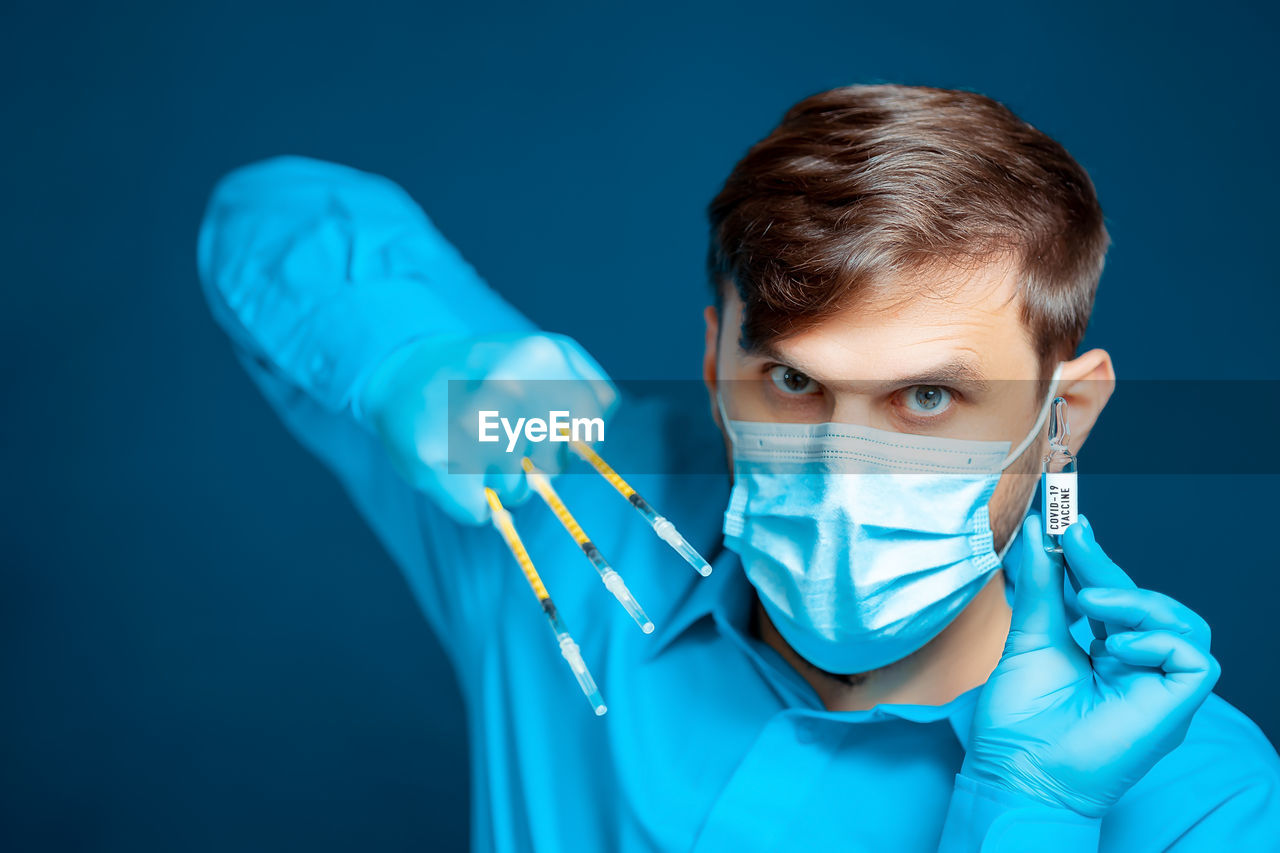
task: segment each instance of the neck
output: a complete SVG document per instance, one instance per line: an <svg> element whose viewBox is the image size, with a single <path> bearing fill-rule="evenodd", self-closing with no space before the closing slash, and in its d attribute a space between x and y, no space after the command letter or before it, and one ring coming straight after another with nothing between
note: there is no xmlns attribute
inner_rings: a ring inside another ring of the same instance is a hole
<svg viewBox="0 0 1280 853"><path fill-rule="evenodd" d="M904 659L864 675L851 684L836 680L806 662L782 638L757 599L756 606L761 639L781 654L813 687L828 711L864 710L882 704L940 705L985 682L1000 660L1010 623L1011 611L1006 599L1003 571L996 571L991 579L946 629L920 650Z"/></svg>

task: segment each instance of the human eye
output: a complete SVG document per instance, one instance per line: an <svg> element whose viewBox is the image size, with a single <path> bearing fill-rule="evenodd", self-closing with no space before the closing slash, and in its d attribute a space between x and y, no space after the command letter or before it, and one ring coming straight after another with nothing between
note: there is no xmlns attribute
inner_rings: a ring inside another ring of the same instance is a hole
<svg viewBox="0 0 1280 853"><path fill-rule="evenodd" d="M939 417L951 408L955 400L955 394L946 387L934 385L914 385L899 392L898 404L908 418L916 420L926 420Z"/></svg>
<svg viewBox="0 0 1280 853"><path fill-rule="evenodd" d="M773 365L768 371L770 378L775 386L782 395L794 397L812 395L821 391L821 386L805 374L785 365Z"/></svg>

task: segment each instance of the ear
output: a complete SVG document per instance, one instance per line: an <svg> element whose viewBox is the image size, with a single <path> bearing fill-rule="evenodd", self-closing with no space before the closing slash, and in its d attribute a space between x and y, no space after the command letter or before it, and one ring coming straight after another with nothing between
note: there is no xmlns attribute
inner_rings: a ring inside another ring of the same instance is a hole
<svg viewBox="0 0 1280 853"><path fill-rule="evenodd" d="M1068 407L1068 420L1070 431L1070 448L1074 454L1083 445L1114 390L1116 379L1113 364L1109 353L1101 349L1093 349L1063 364L1057 394L1066 400Z"/></svg>
<svg viewBox="0 0 1280 853"><path fill-rule="evenodd" d="M715 306L707 306L703 313L705 323L704 352L702 364L702 372L704 383L707 389L709 402L713 417L718 425L720 420L718 408L716 402L719 319Z"/></svg>

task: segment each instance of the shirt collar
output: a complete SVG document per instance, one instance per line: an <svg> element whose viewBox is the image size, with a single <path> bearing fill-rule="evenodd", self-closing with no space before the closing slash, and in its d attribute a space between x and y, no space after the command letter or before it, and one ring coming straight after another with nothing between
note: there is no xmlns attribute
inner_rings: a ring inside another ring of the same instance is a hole
<svg viewBox="0 0 1280 853"><path fill-rule="evenodd" d="M711 615L716 606L726 600L726 593L731 600L741 594L741 584L750 584L742 574L737 555L725 548L721 538L709 561L712 567L712 573L705 577L691 578L684 595L667 617L664 624L659 626L651 640L652 656L658 655L700 619ZM742 582L735 591L733 580Z"/></svg>

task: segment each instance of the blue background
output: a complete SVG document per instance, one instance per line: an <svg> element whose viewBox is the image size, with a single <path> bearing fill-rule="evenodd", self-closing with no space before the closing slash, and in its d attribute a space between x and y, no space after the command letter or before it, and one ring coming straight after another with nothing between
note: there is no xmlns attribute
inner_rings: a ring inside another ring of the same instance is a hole
<svg viewBox="0 0 1280 853"><path fill-rule="evenodd" d="M1087 343L1109 347L1124 378L1276 379L1276 315L1275 14L1234 3L1047 7L960 4L724 3L695 8L510 5L506 8L294 2L52 4L10 0L0 22L4 90L2 374L3 556L0 832L57 850L458 849L466 844L467 773L456 685L404 584L330 476L287 436L236 364L203 304L194 274L194 234L211 184L233 166L281 152L315 155L385 174L404 184L490 281L540 324L576 335L617 377L696 377L702 336L704 207L735 160L802 95L849 82L892 81L977 89L996 97L1063 142L1095 178L1115 241ZM1086 479L1087 510L1112 554L1140 581L1188 602L1210 619L1224 672L1219 691L1280 738L1273 606L1280 589L1270 543L1277 476L1108 477ZM1134 454L1197 454L1204 437L1168 428L1167 400L1148 401L1155 439ZM1219 402L1224 420L1248 421L1253 402L1236 387Z"/></svg>

